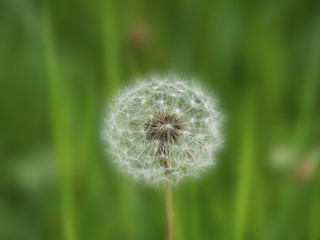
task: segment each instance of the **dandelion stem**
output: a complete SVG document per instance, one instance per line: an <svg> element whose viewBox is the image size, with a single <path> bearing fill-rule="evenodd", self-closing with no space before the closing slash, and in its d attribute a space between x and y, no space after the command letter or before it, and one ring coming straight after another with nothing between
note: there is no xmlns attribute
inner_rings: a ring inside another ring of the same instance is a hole
<svg viewBox="0 0 320 240"><path fill-rule="evenodd" d="M165 196L165 203L166 221L166 240L173 240L173 220L172 201L172 186L170 180L170 172L167 172L166 175L167 181L166 179Z"/></svg>

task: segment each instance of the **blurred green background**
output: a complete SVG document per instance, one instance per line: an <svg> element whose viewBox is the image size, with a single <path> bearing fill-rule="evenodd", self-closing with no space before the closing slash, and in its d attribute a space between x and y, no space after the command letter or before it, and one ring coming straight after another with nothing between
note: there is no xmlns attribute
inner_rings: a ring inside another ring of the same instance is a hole
<svg viewBox="0 0 320 240"><path fill-rule="evenodd" d="M165 239L164 194L161 188L148 188L134 182L128 177L117 173L104 152L104 147L99 135L103 110L116 91L134 79L153 72L159 73L174 72L180 74L197 76L207 88L214 91L227 118L225 125L225 147L220 151L218 164L198 180L188 180L174 189L175 239L268 240L320 240L320 1L291 0L251 1L222 0L212 1L172 1L42 0L0 0L0 240L56 240L99 239L124 240Z"/></svg>

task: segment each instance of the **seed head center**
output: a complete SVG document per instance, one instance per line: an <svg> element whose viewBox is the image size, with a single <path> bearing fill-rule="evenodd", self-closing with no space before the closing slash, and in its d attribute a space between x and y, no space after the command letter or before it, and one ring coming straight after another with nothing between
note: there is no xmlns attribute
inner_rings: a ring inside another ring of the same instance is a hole
<svg viewBox="0 0 320 240"><path fill-rule="evenodd" d="M178 141L179 138L182 134L183 125L180 119L177 115L171 114L158 114L160 115L155 115L146 121L144 125L144 130L146 135L146 139L150 140L151 141L158 141L163 144L170 144L174 141Z"/></svg>

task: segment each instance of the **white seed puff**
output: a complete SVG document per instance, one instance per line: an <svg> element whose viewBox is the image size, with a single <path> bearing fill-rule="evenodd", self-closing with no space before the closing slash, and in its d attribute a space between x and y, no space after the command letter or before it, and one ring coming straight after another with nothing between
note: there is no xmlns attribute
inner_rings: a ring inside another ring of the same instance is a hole
<svg viewBox="0 0 320 240"><path fill-rule="evenodd" d="M213 165L215 152L219 149L222 143L221 126L223 118L216 105L216 101L208 95L193 81L186 81L174 75L160 76L149 76L119 93L108 110L104 120L102 131L103 140L107 143L109 153L119 168L139 180L143 180L150 184L168 180L175 184L185 176L198 176L200 172Z"/></svg>

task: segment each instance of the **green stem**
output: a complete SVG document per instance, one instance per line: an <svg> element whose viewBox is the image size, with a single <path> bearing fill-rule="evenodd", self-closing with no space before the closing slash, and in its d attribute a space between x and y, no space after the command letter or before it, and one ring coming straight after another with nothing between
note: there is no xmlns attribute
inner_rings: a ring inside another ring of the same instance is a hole
<svg viewBox="0 0 320 240"><path fill-rule="evenodd" d="M170 172L166 173L166 178L165 197L165 204L166 222L166 240L173 240L173 220L172 201L172 186L170 180Z"/></svg>

